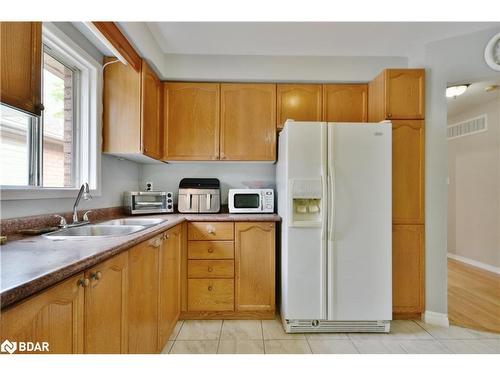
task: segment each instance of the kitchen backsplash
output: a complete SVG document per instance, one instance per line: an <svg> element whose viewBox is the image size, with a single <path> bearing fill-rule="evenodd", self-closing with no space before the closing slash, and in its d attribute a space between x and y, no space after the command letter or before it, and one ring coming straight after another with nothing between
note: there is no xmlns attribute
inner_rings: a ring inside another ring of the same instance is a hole
<svg viewBox="0 0 500 375"><path fill-rule="evenodd" d="M226 205L227 203L228 189L233 188L258 187L275 188L275 164L239 163L177 163L164 165L152 164L142 165L140 176L140 189L144 191L146 182L153 182L153 189L157 190L174 192L174 202L177 203L177 198L178 186L181 179L187 177L205 178L209 177L218 178L221 184L221 204Z"/></svg>

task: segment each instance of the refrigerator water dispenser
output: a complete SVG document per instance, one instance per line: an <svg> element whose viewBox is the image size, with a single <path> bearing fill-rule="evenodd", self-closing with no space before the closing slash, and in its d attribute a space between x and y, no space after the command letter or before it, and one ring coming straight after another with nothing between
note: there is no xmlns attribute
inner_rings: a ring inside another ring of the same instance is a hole
<svg viewBox="0 0 500 375"><path fill-rule="evenodd" d="M291 198L291 213L290 217L293 225L302 226L316 226L321 225L323 212L322 207L322 187L321 180L291 180L291 189L292 193Z"/></svg>

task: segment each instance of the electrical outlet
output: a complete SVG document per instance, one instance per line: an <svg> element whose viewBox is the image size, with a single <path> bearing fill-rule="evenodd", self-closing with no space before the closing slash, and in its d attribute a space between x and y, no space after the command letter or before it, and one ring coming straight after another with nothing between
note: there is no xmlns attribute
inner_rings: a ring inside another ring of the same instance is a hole
<svg viewBox="0 0 500 375"><path fill-rule="evenodd" d="M148 191L153 191L153 182L149 181L145 183L145 190Z"/></svg>

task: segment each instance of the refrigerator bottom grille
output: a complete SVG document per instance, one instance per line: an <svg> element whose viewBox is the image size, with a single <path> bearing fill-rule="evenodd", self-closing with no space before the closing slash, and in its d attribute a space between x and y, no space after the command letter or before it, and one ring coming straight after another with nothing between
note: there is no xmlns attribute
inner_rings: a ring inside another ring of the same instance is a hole
<svg viewBox="0 0 500 375"><path fill-rule="evenodd" d="M315 332L320 333L339 332L386 333L390 333L390 321L339 321L317 320L284 320L283 323L286 333L313 333Z"/></svg>

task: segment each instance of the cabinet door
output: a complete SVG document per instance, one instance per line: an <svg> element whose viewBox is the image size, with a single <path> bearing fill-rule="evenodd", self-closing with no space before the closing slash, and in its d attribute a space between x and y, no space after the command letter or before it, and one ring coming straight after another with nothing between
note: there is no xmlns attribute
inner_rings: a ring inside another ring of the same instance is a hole
<svg viewBox="0 0 500 375"><path fill-rule="evenodd" d="M0 48L0 58L1 72L0 79L1 95L0 93L1 102L37 115L41 115L41 82L42 66L41 62L42 50L42 22L0 22L0 33L1 37Z"/></svg>
<svg viewBox="0 0 500 375"><path fill-rule="evenodd" d="M116 62L105 66L103 73L103 152L112 153L131 153L136 154L141 153L142 148L141 143L141 74L135 71L132 66L123 64L119 62ZM104 63L115 61L115 58L105 57Z"/></svg>
<svg viewBox="0 0 500 375"><path fill-rule="evenodd" d="M246 223L240 222L235 224L235 311L265 311L274 310L275 306L275 224L268 222L250 222Z"/></svg>
<svg viewBox="0 0 500 375"><path fill-rule="evenodd" d="M220 85L216 83L165 83L163 93L164 112L163 116L164 130L164 160L217 160L219 156L219 126L220 104Z"/></svg>
<svg viewBox="0 0 500 375"><path fill-rule="evenodd" d="M129 329L129 353L137 354L154 353L158 352L158 320L159 272L159 253L161 245L161 237L158 236L152 239L135 246L129 250L129 307L128 311Z"/></svg>
<svg viewBox="0 0 500 375"><path fill-rule="evenodd" d="M385 76L385 95L386 119L423 119L425 116L425 69L387 69Z"/></svg>
<svg viewBox="0 0 500 375"><path fill-rule="evenodd" d="M368 117L367 110L368 110L367 103L368 86L365 84L332 84L323 86L323 120L329 122L367 122Z"/></svg>
<svg viewBox="0 0 500 375"><path fill-rule="evenodd" d="M276 157L276 84L221 84L221 114L220 159L225 160L274 161Z"/></svg>
<svg viewBox="0 0 500 375"><path fill-rule="evenodd" d="M160 271L159 316L159 351L163 348L166 343L176 324L179 317L181 297L180 293L181 285L181 267L182 231L181 225L176 226L165 233L160 255Z"/></svg>
<svg viewBox="0 0 500 375"><path fill-rule="evenodd" d="M162 146L163 142L161 128L161 83L147 63L143 61L142 68L142 92L141 101L142 131L143 153L148 156L155 159L161 159L162 155Z"/></svg>
<svg viewBox="0 0 500 375"><path fill-rule="evenodd" d="M393 209L393 222L403 224L423 224L424 220L424 144L425 140L424 133L424 122L421 120L393 120L392 140L393 150L392 159Z"/></svg>
<svg viewBox="0 0 500 375"><path fill-rule="evenodd" d="M125 252L106 261L87 271L84 276L91 281L85 292L85 342L84 347L85 353L106 354L128 353L128 322L127 318L128 300L128 254Z"/></svg>
<svg viewBox="0 0 500 375"><path fill-rule="evenodd" d="M16 305L1 312L0 321L1 343L5 340L14 341L49 343L49 353L58 354L72 354L83 353L84 303L84 289L79 282L83 280L83 273L66 280L55 286L41 292Z"/></svg>
<svg viewBox="0 0 500 375"><path fill-rule="evenodd" d="M291 119L297 121L321 121L322 115L322 85L314 84L277 84L277 125L278 129L282 129L284 124L287 119Z"/></svg>
<svg viewBox="0 0 500 375"><path fill-rule="evenodd" d="M393 249L392 253L393 273L393 313L421 313L423 310L423 273L424 251L424 225L393 225Z"/></svg>

